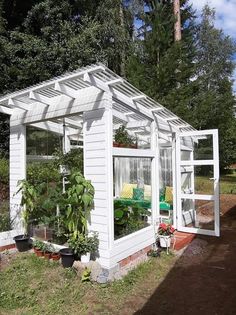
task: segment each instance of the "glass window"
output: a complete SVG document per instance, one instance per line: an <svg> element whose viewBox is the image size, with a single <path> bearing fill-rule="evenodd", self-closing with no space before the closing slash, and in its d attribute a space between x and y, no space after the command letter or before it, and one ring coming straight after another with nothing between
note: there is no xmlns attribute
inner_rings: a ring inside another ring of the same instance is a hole
<svg viewBox="0 0 236 315"><path fill-rule="evenodd" d="M113 161L114 177L114 223L115 239L119 238L146 227L150 224L151 220L151 158L120 157L114 157Z"/></svg>

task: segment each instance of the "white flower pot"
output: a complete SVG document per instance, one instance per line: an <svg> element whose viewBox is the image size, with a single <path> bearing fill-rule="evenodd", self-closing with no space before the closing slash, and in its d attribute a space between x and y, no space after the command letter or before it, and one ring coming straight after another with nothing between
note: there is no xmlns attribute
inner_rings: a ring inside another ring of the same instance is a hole
<svg viewBox="0 0 236 315"><path fill-rule="evenodd" d="M81 263L89 263L90 259L90 253L88 253L84 255L81 255Z"/></svg>
<svg viewBox="0 0 236 315"><path fill-rule="evenodd" d="M159 235L160 245L160 246L165 248L169 248L171 243L171 237L169 236Z"/></svg>

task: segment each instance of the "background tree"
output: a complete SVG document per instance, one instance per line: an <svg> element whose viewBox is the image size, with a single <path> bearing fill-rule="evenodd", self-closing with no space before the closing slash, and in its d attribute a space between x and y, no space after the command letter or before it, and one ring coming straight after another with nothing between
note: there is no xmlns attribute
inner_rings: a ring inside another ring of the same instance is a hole
<svg viewBox="0 0 236 315"><path fill-rule="evenodd" d="M233 74L234 64L233 58L236 48L235 44L230 37L225 35L222 30L217 29L214 25L215 17L215 11L208 6L205 6L202 12L202 19L196 34L197 46L196 57L195 61L196 67L196 72L194 80L192 83L193 89L192 99L190 106L192 113L190 121L196 128L201 129L219 128L220 167L223 172L226 166L236 161L236 154L235 150L236 144L236 123L233 108L235 104L235 100L233 90L233 83L231 79Z"/></svg>

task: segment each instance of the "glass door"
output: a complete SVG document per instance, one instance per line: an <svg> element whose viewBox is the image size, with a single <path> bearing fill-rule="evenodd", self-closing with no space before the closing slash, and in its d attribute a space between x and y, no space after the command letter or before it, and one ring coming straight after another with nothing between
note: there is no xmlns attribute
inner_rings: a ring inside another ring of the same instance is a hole
<svg viewBox="0 0 236 315"><path fill-rule="evenodd" d="M176 173L177 213L177 228L179 231L202 234L209 235L219 236L220 232L219 213L219 164L218 141L218 130L206 130L202 131L193 131L180 133L176 138Z"/></svg>

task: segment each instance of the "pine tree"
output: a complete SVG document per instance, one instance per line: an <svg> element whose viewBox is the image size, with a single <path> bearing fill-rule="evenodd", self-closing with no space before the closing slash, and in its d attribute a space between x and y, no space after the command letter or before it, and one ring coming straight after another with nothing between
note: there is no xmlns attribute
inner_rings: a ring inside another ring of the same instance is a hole
<svg viewBox="0 0 236 315"><path fill-rule="evenodd" d="M153 0L145 1L145 11L140 15L143 25L139 31L141 39L136 41L137 48L135 56L132 56L129 61L129 77L132 82L142 90L179 115L185 114L183 118L188 119L188 103L189 91L187 87L194 72L194 39L193 41L195 27L194 24L194 15L191 6L186 5L188 1L181 1L182 41L174 42L174 31L175 17L173 11L173 1ZM178 95L178 102L176 97Z"/></svg>
<svg viewBox="0 0 236 315"><path fill-rule="evenodd" d="M192 117L191 118L192 124L198 129L204 129L219 128L219 134L220 166L222 172L232 163L236 161L236 154L235 150L236 144L236 121L234 117L234 109L235 101L231 77L232 78L234 67L233 57L236 50L235 44L230 37L225 35L222 30L217 29L214 25L215 15L215 11L208 6L205 6L202 12L202 20L199 26L196 38L197 42L196 65L196 72L195 79L192 83L194 92L191 104Z"/></svg>

